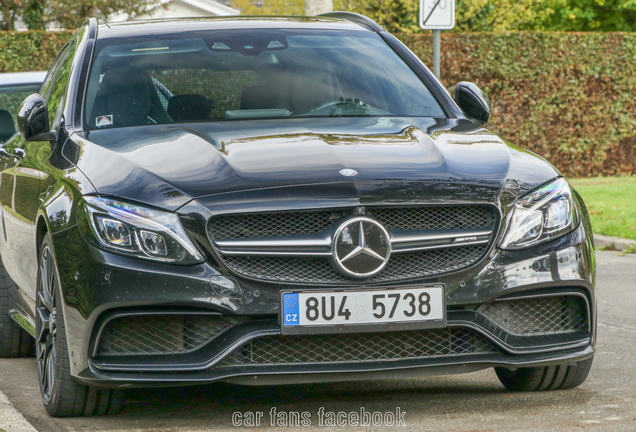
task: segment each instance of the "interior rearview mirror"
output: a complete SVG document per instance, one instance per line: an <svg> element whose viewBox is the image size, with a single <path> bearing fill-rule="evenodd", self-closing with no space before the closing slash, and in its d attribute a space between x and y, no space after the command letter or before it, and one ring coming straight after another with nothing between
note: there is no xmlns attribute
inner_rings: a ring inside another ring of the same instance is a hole
<svg viewBox="0 0 636 432"><path fill-rule="evenodd" d="M55 139L56 135L50 130L48 109L46 100L41 95L36 93L29 96L23 101L19 109L17 117L17 124L19 133L28 141L50 141Z"/></svg>
<svg viewBox="0 0 636 432"><path fill-rule="evenodd" d="M459 82L455 88L455 100L466 116L472 121L481 125L485 125L489 121L491 113L491 105L488 99L476 84L469 82Z"/></svg>

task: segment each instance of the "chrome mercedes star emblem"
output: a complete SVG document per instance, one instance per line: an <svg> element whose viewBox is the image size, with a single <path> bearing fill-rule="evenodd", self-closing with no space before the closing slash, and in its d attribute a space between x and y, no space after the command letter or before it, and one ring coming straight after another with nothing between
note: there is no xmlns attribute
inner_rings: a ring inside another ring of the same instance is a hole
<svg viewBox="0 0 636 432"><path fill-rule="evenodd" d="M356 170L352 169L341 169L339 172L340 174L344 176L351 177L357 175L358 173Z"/></svg>
<svg viewBox="0 0 636 432"><path fill-rule="evenodd" d="M336 231L333 242L333 260L337 269L346 276L357 278L365 278L373 276L383 269L387 263L391 253L390 238L388 233L382 225L376 221L367 217L362 216L350 219L341 224Z"/></svg>

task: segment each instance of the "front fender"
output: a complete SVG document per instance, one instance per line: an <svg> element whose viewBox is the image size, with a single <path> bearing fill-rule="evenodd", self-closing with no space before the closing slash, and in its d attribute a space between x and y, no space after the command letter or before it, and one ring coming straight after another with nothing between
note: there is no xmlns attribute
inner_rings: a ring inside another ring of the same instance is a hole
<svg viewBox="0 0 636 432"><path fill-rule="evenodd" d="M63 182L59 181L50 186L42 195L40 198L43 202L38 212L37 221L38 244L36 245L38 252L40 247L42 238L47 231L52 235L76 225L76 219L73 213L73 204L77 194L71 187Z"/></svg>

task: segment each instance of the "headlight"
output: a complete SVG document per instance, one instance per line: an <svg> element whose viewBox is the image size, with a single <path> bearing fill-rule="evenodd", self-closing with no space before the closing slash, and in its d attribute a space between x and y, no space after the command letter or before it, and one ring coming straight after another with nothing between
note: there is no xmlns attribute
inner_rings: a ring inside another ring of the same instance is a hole
<svg viewBox="0 0 636 432"><path fill-rule="evenodd" d="M573 231L578 225L578 213L573 201L569 185L565 180L561 178L543 186L536 190L518 199L508 218L509 222L506 233L501 243L501 248L511 250L521 249L550 241Z"/></svg>
<svg viewBox="0 0 636 432"><path fill-rule="evenodd" d="M84 197L84 211L79 217L80 225L96 246L109 251L151 260L183 264L194 264L203 262L204 258L193 244L184 231L176 214L146 208L105 198L91 197Z"/></svg>

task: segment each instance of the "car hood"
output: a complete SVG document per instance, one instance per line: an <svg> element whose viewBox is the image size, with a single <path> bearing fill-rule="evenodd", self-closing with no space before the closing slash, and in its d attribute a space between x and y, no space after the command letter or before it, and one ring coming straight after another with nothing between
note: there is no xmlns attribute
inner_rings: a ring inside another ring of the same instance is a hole
<svg viewBox="0 0 636 432"><path fill-rule="evenodd" d="M557 176L558 172L544 160L531 153L506 143L494 134L465 120L440 120L421 118L325 118L313 119L252 120L145 126L102 130L73 135L63 148L63 155L87 176L99 194L131 200L175 211L193 199L256 190L307 187L307 192L350 189L349 195L369 189L371 185L388 200L408 188L415 195L423 190L412 185L426 184L451 190L459 184L469 196L472 187L492 191L482 196L492 202L504 189L517 196ZM344 169L354 170L358 173L350 178L339 173Z"/></svg>

